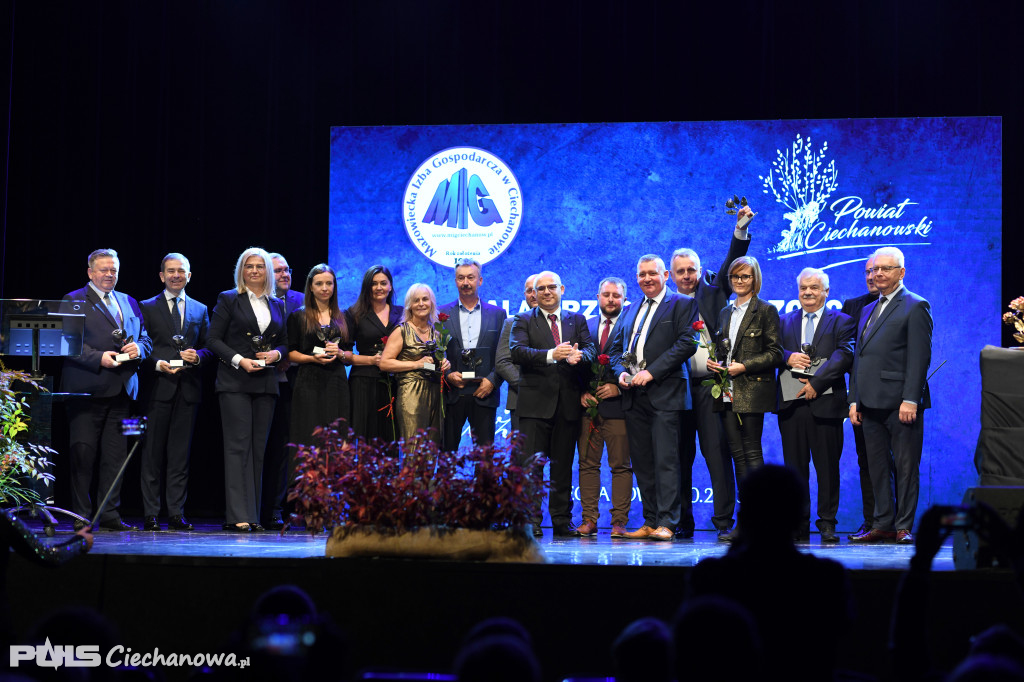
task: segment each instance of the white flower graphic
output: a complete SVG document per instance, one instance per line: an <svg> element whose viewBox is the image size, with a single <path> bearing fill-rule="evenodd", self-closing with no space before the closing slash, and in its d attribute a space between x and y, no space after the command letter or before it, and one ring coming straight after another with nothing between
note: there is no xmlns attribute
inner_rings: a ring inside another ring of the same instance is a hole
<svg viewBox="0 0 1024 682"><path fill-rule="evenodd" d="M767 177L761 175L765 194L773 194L777 202L791 210L783 215L790 222L790 227L782 232L783 239L775 248L775 252L791 252L801 248L808 233L816 222L820 211L824 208L826 200L837 187L837 173L833 159L824 166L827 141L817 153L813 152L810 137L805 138L799 134L789 150L777 150L777 156Z"/></svg>

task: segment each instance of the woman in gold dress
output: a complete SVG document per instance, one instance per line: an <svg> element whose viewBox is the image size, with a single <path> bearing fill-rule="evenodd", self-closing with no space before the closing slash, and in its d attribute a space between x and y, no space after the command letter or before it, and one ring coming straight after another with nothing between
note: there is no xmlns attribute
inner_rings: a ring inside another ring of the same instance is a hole
<svg viewBox="0 0 1024 682"><path fill-rule="evenodd" d="M438 368L435 358L427 352L427 346L437 342L434 324L437 320L437 308L435 294L427 284L415 283L407 290L401 326L390 335L381 356L380 371L395 373L397 389L395 414L399 438L403 440L413 436L418 429L429 429L431 438L440 445L441 409L442 397L440 383L441 372L449 371L449 363L446 358Z"/></svg>

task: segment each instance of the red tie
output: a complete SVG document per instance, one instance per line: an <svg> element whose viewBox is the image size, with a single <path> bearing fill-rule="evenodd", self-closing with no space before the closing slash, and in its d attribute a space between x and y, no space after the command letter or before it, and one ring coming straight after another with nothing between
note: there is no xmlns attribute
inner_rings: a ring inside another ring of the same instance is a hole
<svg viewBox="0 0 1024 682"><path fill-rule="evenodd" d="M554 340L556 346L561 343L559 330L558 325L558 316L552 313L547 316L551 322L551 330Z"/></svg>
<svg viewBox="0 0 1024 682"><path fill-rule="evenodd" d="M606 318L600 341L601 351L603 352L607 343L609 337L610 329L612 323L610 318Z"/></svg>

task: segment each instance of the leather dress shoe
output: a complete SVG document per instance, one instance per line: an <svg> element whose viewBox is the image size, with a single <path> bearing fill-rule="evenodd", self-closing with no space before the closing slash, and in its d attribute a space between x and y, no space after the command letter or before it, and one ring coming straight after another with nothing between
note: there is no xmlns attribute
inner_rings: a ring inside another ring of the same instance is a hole
<svg viewBox="0 0 1024 682"><path fill-rule="evenodd" d="M73 528L76 533L80 530L84 528L88 525L86 522L76 519L73 523Z"/></svg>
<svg viewBox="0 0 1024 682"><path fill-rule="evenodd" d="M106 530L116 531L121 532L138 530L138 528L126 523L121 518L117 518L113 520L99 523L99 527Z"/></svg>
<svg viewBox="0 0 1024 682"><path fill-rule="evenodd" d="M910 530L901 529L897 531L896 538L896 543L901 544L914 545L915 540Z"/></svg>
<svg viewBox="0 0 1024 682"><path fill-rule="evenodd" d="M252 531L250 524L246 523L230 524L232 523L226 523L222 525L222 529L228 531L233 532L248 533Z"/></svg>
<svg viewBox="0 0 1024 682"><path fill-rule="evenodd" d="M543 530L539 524L532 524L532 533L533 537L543 537Z"/></svg>
<svg viewBox="0 0 1024 682"><path fill-rule="evenodd" d="M145 516L143 524L143 531L161 531L162 529L160 525L156 516Z"/></svg>
<svg viewBox="0 0 1024 682"><path fill-rule="evenodd" d="M250 523L251 530L254 532L261 532L265 531L265 529L261 524L257 523Z"/></svg>
<svg viewBox="0 0 1024 682"><path fill-rule="evenodd" d="M885 531L878 529L873 529L868 532L860 535L850 536L849 542L865 544L895 540L897 536L896 532L892 531Z"/></svg>
<svg viewBox="0 0 1024 682"><path fill-rule="evenodd" d="M623 537L630 539L646 539L653 533L655 529L645 524L635 531L625 533Z"/></svg>
<svg viewBox="0 0 1024 682"><path fill-rule="evenodd" d="M553 524L553 535L556 537L580 537L578 532L570 523L565 523L561 524Z"/></svg>
<svg viewBox="0 0 1024 682"><path fill-rule="evenodd" d="M678 539L689 539L694 537L694 529L677 529L674 533L674 537Z"/></svg>
<svg viewBox="0 0 1024 682"><path fill-rule="evenodd" d="M717 536L717 541L720 542L731 543L735 538L736 533L735 529L728 530L726 529L719 529Z"/></svg>
<svg viewBox="0 0 1024 682"><path fill-rule="evenodd" d="M194 526L182 515L177 516L173 516L168 519L168 525L169 529L179 531L190 531L194 530Z"/></svg>
<svg viewBox="0 0 1024 682"><path fill-rule="evenodd" d="M623 538L627 537L627 532L625 526L613 524L611 530L611 538Z"/></svg>
<svg viewBox="0 0 1024 682"><path fill-rule="evenodd" d="M576 528L577 533L581 536L588 537L597 535L597 526L596 522L586 518L583 523Z"/></svg>
<svg viewBox="0 0 1024 682"><path fill-rule="evenodd" d="M848 535L851 540L855 537L865 535L871 531L872 529L871 525L866 522L864 522L855 532Z"/></svg>
<svg viewBox="0 0 1024 682"><path fill-rule="evenodd" d="M667 527L663 526L660 526L647 537L652 540L663 541L670 541L674 539L675 533Z"/></svg>
<svg viewBox="0 0 1024 682"><path fill-rule="evenodd" d="M836 534L834 525L828 523L824 523L819 527L820 533L820 539L822 543L838 543L840 539Z"/></svg>

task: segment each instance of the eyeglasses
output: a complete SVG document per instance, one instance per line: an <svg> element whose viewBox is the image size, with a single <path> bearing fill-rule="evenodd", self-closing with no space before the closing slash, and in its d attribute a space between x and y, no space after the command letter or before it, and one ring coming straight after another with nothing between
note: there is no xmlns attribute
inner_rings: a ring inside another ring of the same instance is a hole
<svg viewBox="0 0 1024 682"><path fill-rule="evenodd" d="M746 282L750 281L754 276L750 274L730 274L729 277L730 280L736 282Z"/></svg>
<svg viewBox="0 0 1024 682"><path fill-rule="evenodd" d="M550 285L540 286L535 287L536 292L540 293L548 291L548 292L552 292L556 291L559 287L559 285L551 284Z"/></svg>
<svg viewBox="0 0 1024 682"><path fill-rule="evenodd" d="M281 274L286 272L289 274L293 273L292 272L292 268L288 267L277 267L279 268L274 268L273 272L276 274Z"/></svg>
<svg viewBox="0 0 1024 682"><path fill-rule="evenodd" d="M876 274L880 272L884 272L887 273L897 269L901 266L891 265L885 266L877 266L873 267L866 271L866 272L870 271Z"/></svg>
<svg viewBox="0 0 1024 682"><path fill-rule="evenodd" d="M244 264L243 268L246 270L264 270L266 269L264 264L260 264Z"/></svg>

